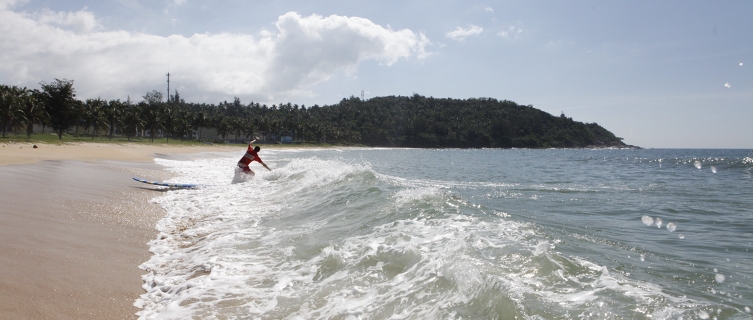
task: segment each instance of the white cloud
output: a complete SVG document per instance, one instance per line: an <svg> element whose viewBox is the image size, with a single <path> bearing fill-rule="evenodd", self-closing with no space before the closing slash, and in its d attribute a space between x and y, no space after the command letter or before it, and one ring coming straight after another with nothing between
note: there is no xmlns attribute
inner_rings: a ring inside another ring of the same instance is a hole
<svg viewBox="0 0 753 320"><path fill-rule="evenodd" d="M28 17L35 20L41 24L54 25L64 29L69 29L84 33L91 32L102 26L97 21L92 13L87 11L87 7L77 12L54 12L48 9L44 9Z"/></svg>
<svg viewBox="0 0 753 320"><path fill-rule="evenodd" d="M471 25L468 29L466 29L459 27L455 30L447 33L445 37L458 41L463 41L468 36L480 34L483 30L483 28L475 25Z"/></svg>
<svg viewBox="0 0 753 320"><path fill-rule="evenodd" d="M497 35L503 38L510 39L517 39L518 37L524 30L520 28L512 26L511 26L506 30L502 31Z"/></svg>
<svg viewBox="0 0 753 320"><path fill-rule="evenodd" d="M270 37L274 35L274 33L268 30L264 29L263 29L259 31L259 35L263 37Z"/></svg>
<svg viewBox="0 0 753 320"><path fill-rule="evenodd" d="M432 52L426 51L426 46L430 45L432 44L430 40L423 33L419 33L418 45L417 56L418 59L423 59L433 54Z"/></svg>
<svg viewBox="0 0 753 320"><path fill-rule="evenodd" d="M375 24L367 19L355 17L346 17L333 15L325 18L317 15L302 17L296 13L290 12L280 17L276 24L279 32L274 36L261 39L259 43L270 43L273 53L270 67L264 74L265 80L265 89L274 92L283 92L292 85L296 88L304 88L327 79L341 71L353 72L360 61L367 60L375 60L384 65L391 65L401 58L407 58L415 54L419 58L426 57L425 47L429 42L427 38L421 34L417 35L409 30L392 31Z"/></svg>
<svg viewBox="0 0 753 320"><path fill-rule="evenodd" d="M484 11L488 12L492 12L494 11L493 8L492 8L488 6L487 5L484 9Z"/></svg>
<svg viewBox="0 0 753 320"><path fill-rule="evenodd" d="M315 15L304 17L292 12L280 16L276 24L277 30L260 32L260 36L230 33L161 36L124 31L101 31L93 14L85 10L73 13L44 12L39 15L19 13L6 9L8 3L13 4L14 0L0 0L0 83L24 85L35 89L40 81L51 81L55 78L74 79L79 98L100 97L108 99L124 99L127 94L137 101L146 91L162 90L165 83L164 74L170 69L172 86L182 89L181 95L189 101L214 102L238 96L246 100L269 101L303 95L311 95L311 87L340 73L356 71L359 63L371 59L389 67L402 58L422 58L428 55L424 48L431 43L423 34L417 34L407 29L396 31L377 25L367 19L332 15L327 17Z"/></svg>
<svg viewBox="0 0 753 320"><path fill-rule="evenodd" d="M178 7L182 5L187 1L185 0L171 0L163 10L163 13L167 15L168 14L170 14L170 9L173 8Z"/></svg>
<svg viewBox="0 0 753 320"><path fill-rule="evenodd" d="M17 4L22 3L28 2L28 0L0 0L0 9L3 9L11 7Z"/></svg>

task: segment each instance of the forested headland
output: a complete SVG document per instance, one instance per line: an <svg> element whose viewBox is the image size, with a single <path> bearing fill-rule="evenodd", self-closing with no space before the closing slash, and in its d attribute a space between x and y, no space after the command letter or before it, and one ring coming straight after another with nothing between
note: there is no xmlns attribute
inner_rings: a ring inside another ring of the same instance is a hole
<svg viewBox="0 0 753 320"><path fill-rule="evenodd" d="M219 141L246 141L257 135L267 142L320 143L382 147L455 148L571 148L598 147L630 147L612 133L595 123L580 123L564 116L554 116L546 112L510 101L487 98L456 99L425 97L420 95L376 97L365 100L356 97L344 98L338 104L306 106L288 103L274 104L270 106L253 102L244 105L237 97L231 102L212 104L186 102L177 91L165 99L160 91L147 92L141 101L91 99L77 100L72 80L56 79L49 83L40 83L41 89L30 89L14 86L0 85L0 121L3 137L9 132L23 132L31 136L35 128L52 128L60 139L67 134L115 137L161 137L184 140L208 140L201 134L211 130L216 134L213 139Z"/></svg>

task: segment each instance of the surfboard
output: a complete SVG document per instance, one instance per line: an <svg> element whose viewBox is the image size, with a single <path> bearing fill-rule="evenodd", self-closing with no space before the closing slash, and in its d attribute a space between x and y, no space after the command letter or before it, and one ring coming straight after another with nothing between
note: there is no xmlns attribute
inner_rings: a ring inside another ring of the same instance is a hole
<svg viewBox="0 0 753 320"><path fill-rule="evenodd" d="M186 184L170 183L162 182L150 181L143 179L133 177L133 180L144 183L149 184L174 188L183 188L190 189L197 188L200 186L197 184Z"/></svg>

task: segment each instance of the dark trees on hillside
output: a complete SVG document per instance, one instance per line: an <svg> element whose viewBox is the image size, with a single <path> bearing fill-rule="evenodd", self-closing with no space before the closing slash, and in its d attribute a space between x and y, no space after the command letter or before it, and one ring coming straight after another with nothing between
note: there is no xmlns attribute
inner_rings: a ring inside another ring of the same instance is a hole
<svg viewBox="0 0 753 320"><path fill-rule="evenodd" d="M346 136L358 137L359 143L377 146L416 147L428 147L437 148L446 147L469 148L491 147L500 148L547 148L552 147L565 148L595 146L625 146L619 138L597 124L584 124L568 118L557 117L529 106L522 106L510 101L485 98L475 99L441 99L414 95L410 97L379 97L363 101L357 98L344 99L336 105L321 108L325 118L346 132Z"/></svg>

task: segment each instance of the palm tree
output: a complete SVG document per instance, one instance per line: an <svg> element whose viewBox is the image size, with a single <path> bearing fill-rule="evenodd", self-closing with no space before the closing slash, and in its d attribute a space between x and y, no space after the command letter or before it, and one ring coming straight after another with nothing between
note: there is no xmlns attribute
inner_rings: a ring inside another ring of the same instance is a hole
<svg viewBox="0 0 753 320"><path fill-rule="evenodd" d="M91 126L93 127L92 139L93 141L96 134L97 136L101 128L108 129L109 127L104 109L106 102L98 98L96 99L87 99L85 107L84 119L85 127L88 133L88 127Z"/></svg>
<svg viewBox="0 0 753 320"><path fill-rule="evenodd" d="M142 119L144 122L144 127L150 130L150 142L153 142L156 133L158 129L162 129L162 120L161 118L163 113L161 109L163 108L162 97L163 97L161 92L154 90L143 96L144 100L140 103L142 110Z"/></svg>
<svg viewBox="0 0 753 320"><path fill-rule="evenodd" d="M270 117L265 115L265 116L258 117L258 123L256 126L263 135L262 135L265 139L264 138L265 141L268 137L269 132L272 130L272 126L270 125L271 121L270 122Z"/></svg>
<svg viewBox="0 0 753 320"><path fill-rule="evenodd" d="M245 119L238 117L234 117L230 119L230 125L235 135L235 140L237 141L241 133L245 132L245 131L248 126Z"/></svg>
<svg viewBox="0 0 753 320"><path fill-rule="evenodd" d="M107 104L103 106L103 110L109 130L108 140L111 140L114 133L116 127L122 127L122 116L124 103L119 100L112 100Z"/></svg>
<svg viewBox="0 0 753 320"><path fill-rule="evenodd" d="M250 138L255 136L255 131L252 125L248 124L243 130L244 138L250 140L251 140Z"/></svg>
<svg viewBox="0 0 753 320"><path fill-rule="evenodd" d="M174 132L178 120L179 112L178 108L170 103L167 104L162 107L161 118L161 124L162 128L166 131L167 142L169 142L169 135Z"/></svg>
<svg viewBox="0 0 753 320"><path fill-rule="evenodd" d="M9 125L13 128L19 126L26 120L22 109L23 103L23 99L24 93L28 90L25 88L20 88L16 86L11 87L4 85L0 85L0 125L3 129L2 137L6 137L6 130Z"/></svg>
<svg viewBox="0 0 753 320"><path fill-rule="evenodd" d="M192 120L192 125L198 132L197 140L201 140L201 135L202 129L206 123L207 116L205 112L204 111L200 111L196 113L194 113Z"/></svg>
<svg viewBox="0 0 753 320"><path fill-rule="evenodd" d="M215 126L217 130L218 135L221 135L223 142L231 130L231 126L227 120L223 117L222 117L215 119Z"/></svg>
<svg viewBox="0 0 753 320"><path fill-rule="evenodd" d="M192 125L193 117L194 117L191 113L184 111L180 111L176 120L175 125L175 133L180 135L182 142L186 136L191 136L193 132Z"/></svg>
<svg viewBox="0 0 753 320"><path fill-rule="evenodd" d="M130 101L127 101L122 116L122 122L125 128L125 133L129 141L130 141L133 136L137 134L138 130L143 129L144 127L144 122L142 119L142 111L138 106L134 105L130 105Z"/></svg>
<svg viewBox="0 0 753 320"><path fill-rule="evenodd" d="M158 105L152 105L144 103L140 103L142 110L141 114L144 126L144 128L150 130L150 142L153 142L157 130L162 128L161 113Z"/></svg>
<svg viewBox="0 0 753 320"><path fill-rule="evenodd" d="M38 90L27 90L23 98L23 108L22 110L24 114L27 130L27 138L30 138L33 133L33 125L36 123L41 123L47 116L46 112L41 102L39 97L40 93Z"/></svg>

